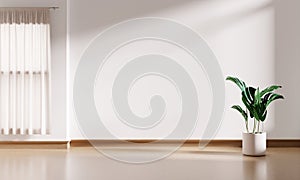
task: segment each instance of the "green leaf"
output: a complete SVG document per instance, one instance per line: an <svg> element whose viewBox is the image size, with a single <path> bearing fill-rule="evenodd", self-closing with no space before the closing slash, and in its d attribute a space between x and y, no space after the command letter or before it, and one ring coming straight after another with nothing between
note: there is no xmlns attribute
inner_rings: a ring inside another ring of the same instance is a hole
<svg viewBox="0 0 300 180"><path fill-rule="evenodd" d="M266 109L266 105L264 103L260 103L257 105L256 112L257 110L258 119L256 120L264 121L265 117L266 119L266 114L265 114L267 110Z"/></svg>
<svg viewBox="0 0 300 180"><path fill-rule="evenodd" d="M266 118L267 114L267 110L266 109L262 117L261 121L264 122Z"/></svg>
<svg viewBox="0 0 300 180"><path fill-rule="evenodd" d="M244 91L246 87L246 85L244 81L237 79L239 78L229 76L225 79L231 81L237 85L241 90L242 91Z"/></svg>
<svg viewBox="0 0 300 180"><path fill-rule="evenodd" d="M259 109L258 104L254 104L253 107L253 115L256 120L259 120L260 118L259 113Z"/></svg>
<svg viewBox="0 0 300 180"><path fill-rule="evenodd" d="M269 104L275 100L279 99L283 99L285 98L281 95L273 93L269 98L267 102L266 107L270 105Z"/></svg>
<svg viewBox="0 0 300 180"><path fill-rule="evenodd" d="M255 92L255 98L254 103L256 104L260 104L261 102L261 98L259 88L257 88Z"/></svg>
<svg viewBox="0 0 300 180"><path fill-rule="evenodd" d="M244 95L246 98L249 104L253 104L254 102L255 97L255 93L256 89L252 87L247 87L244 92L242 92L242 96L244 93Z"/></svg>
<svg viewBox="0 0 300 180"><path fill-rule="evenodd" d="M266 94L275 90L279 88L282 88L282 86L277 85L273 85L271 86L266 88L262 91L261 91L260 95L261 93L261 97L262 97Z"/></svg>
<svg viewBox="0 0 300 180"><path fill-rule="evenodd" d="M239 105L235 105L231 107L241 113L242 116L244 117L245 121L248 121L248 116L245 110L243 110Z"/></svg>
<svg viewBox="0 0 300 180"><path fill-rule="evenodd" d="M274 93L267 93L262 99L263 104L265 104L266 106L268 99L269 101L270 96Z"/></svg>
<svg viewBox="0 0 300 180"><path fill-rule="evenodd" d="M244 104L248 110L250 114L250 117L253 118L254 116L253 111L254 113L253 106L251 105L252 104L248 102L245 95L243 93L242 95L242 100Z"/></svg>

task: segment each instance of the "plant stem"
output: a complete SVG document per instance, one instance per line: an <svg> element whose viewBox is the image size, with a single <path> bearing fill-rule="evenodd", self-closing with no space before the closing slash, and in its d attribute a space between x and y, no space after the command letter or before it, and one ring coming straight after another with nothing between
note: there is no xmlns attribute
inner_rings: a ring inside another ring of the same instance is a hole
<svg viewBox="0 0 300 180"><path fill-rule="evenodd" d="M254 124L253 131L253 135L255 133L256 127L257 122L255 121L257 121L254 117Z"/></svg>
<svg viewBox="0 0 300 180"><path fill-rule="evenodd" d="M260 121L258 121L258 131L260 134Z"/></svg>
<svg viewBox="0 0 300 180"><path fill-rule="evenodd" d="M246 129L248 134L249 133L249 129L248 124L249 123L248 120L248 111L246 107L246 109L247 119L245 123L246 125Z"/></svg>

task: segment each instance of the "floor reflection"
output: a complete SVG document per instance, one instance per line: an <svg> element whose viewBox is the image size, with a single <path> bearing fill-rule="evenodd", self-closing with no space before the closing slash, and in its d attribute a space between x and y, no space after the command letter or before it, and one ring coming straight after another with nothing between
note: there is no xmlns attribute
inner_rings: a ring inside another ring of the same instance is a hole
<svg viewBox="0 0 300 180"><path fill-rule="evenodd" d="M254 157L242 156L240 148L222 148L218 147L207 148L200 150L195 146L189 147L183 147L178 151L165 159L151 163L141 164L140 165L124 163L109 159L94 149L89 147L81 148L73 148L66 150L10 149L0 149L0 179L7 180L21 179L40 180L94 180L103 179L107 180L122 179L144 179L142 180L163 179L181 180L184 179L207 179L254 180L262 180L266 179L275 180L279 179L300 180L300 148L269 148L266 156L262 157ZM141 148L141 149L118 147L114 147L108 147L117 152L127 156L131 156L137 153L141 156L146 156L159 150Z"/></svg>
<svg viewBox="0 0 300 180"><path fill-rule="evenodd" d="M260 157L249 157L245 156L243 159L243 179L246 180L253 180L251 179L263 180L268 179L267 176L267 160L266 156Z"/></svg>
<svg viewBox="0 0 300 180"><path fill-rule="evenodd" d="M12 180L17 179L15 180L32 179L45 180L52 179L67 179L66 173L67 171L67 151L48 150L26 149L0 149L0 179L7 180Z"/></svg>

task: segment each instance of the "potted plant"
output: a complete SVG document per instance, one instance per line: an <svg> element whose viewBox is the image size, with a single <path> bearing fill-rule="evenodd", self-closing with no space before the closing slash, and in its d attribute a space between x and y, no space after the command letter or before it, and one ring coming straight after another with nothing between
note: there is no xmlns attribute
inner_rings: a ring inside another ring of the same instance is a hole
<svg viewBox="0 0 300 180"><path fill-rule="evenodd" d="M231 106L232 108L240 112L244 119L245 120L246 132L243 133L242 148L243 154L253 156L261 156L265 155L266 147L266 133L261 127L265 120L267 116L267 109L271 102L278 99L285 99L282 95L272 92L277 89L281 88L281 86L273 85L262 90L246 85L245 82L235 77L229 76L225 79L231 81L234 83L240 88L241 92L241 97L242 101L245 106L245 109L238 105ZM253 126L251 130L249 128L249 115L253 122Z"/></svg>

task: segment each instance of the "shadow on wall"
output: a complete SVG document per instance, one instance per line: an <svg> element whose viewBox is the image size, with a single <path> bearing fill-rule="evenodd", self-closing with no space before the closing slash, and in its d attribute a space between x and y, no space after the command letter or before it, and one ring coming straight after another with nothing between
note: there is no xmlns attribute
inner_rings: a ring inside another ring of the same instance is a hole
<svg viewBox="0 0 300 180"><path fill-rule="evenodd" d="M81 28L78 28L72 32L75 33L81 33L100 28L103 29L110 26L128 19L139 17L147 16L149 14L164 10L165 9L170 9L187 5L193 3L201 4L203 8L204 7L212 3L214 1L206 0L154 0L150 1L144 0L129 0L123 1L115 0L105 1L93 0L89 0L90 3L85 3L79 7L71 8L71 17L78 20L78 22L81 22ZM221 16L212 18L209 18L200 24L201 30L203 32L213 33L219 30L245 19L245 17L250 16L257 12L261 11L272 6L273 5L272 1L266 3L259 6L255 6L246 10L242 10L225 16ZM83 10L87 9L90 11L85 11L83 12L88 13L87 17L93 17L93 19L89 19L89 21L83 20L79 20L82 18L81 14L72 12L79 12ZM99 17L98 8L102 6L107 8L101 10L102 16ZM136 7L131 11L127 11L133 7ZM91 22L93 22L94 27L91 27ZM95 6L91 6L92 3ZM73 0L76 1L81 1L79 0Z"/></svg>
<svg viewBox="0 0 300 180"><path fill-rule="evenodd" d="M270 2L266 2L261 4L260 6L256 5L252 7L246 9L242 9L233 13L224 15L221 15L217 17L212 18L208 18L205 22L201 22L199 25L198 29L201 29L201 31L211 35L218 32L219 31L225 29L226 27L233 26L233 25L245 20L245 18L252 16L255 14L271 7L272 9L273 4L271 0Z"/></svg>
<svg viewBox="0 0 300 180"><path fill-rule="evenodd" d="M292 136L300 137L300 116L298 108L300 107L299 91L300 87L300 40L300 20L299 22L300 14L299 8L300 6L300 0L274 0L273 2L275 13L275 79L277 84L283 85L282 93L283 93L286 99L282 102L277 103L275 107L275 119L274 128L270 132L273 137L288 138ZM285 128L286 124L290 124L289 129ZM296 132L299 134L290 134Z"/></svg>
<svg viewBox="0 0 300 180"><path fill-rule="evenodd" d="M148 15L146 14L151 13L165 9L170 9L170 8L182 6L189 3L196 2L200 2L197 0L154 0L150 1L144 0L128 0L124 1L116 0L103 1L95 0L89 0L89 3L82 3L82 6L74 8L71 9L71 15L72 19L78 19L78 22L81 22L81 28L78 28L72 32L76 33L81 33L100 28L103 29L119 22L133 18ZM84 17L94 17L88 21L84 20L79 20L83 18L80 13L72 13L73 12L79 12L83 9L89 11L83 11L87 13ZM99 16L99 7L107 7L105 9L101 8L101 12L102 16ZM208 0L206 0L199 0L204 3ZM91 27L91 22L95 22L93 24L94 27ZM128 9L135 9L129 12ZM73 0L76 1L82 1L80 0ZM80 9L75 9L79 7ZM93 4L93 6L90 5ZM88 29L85 28L88 27Z"/></svg>

